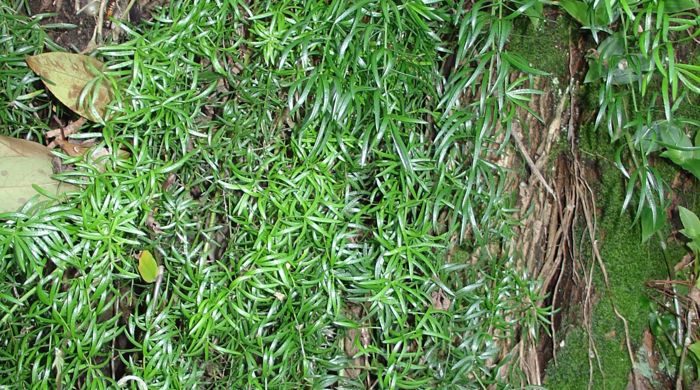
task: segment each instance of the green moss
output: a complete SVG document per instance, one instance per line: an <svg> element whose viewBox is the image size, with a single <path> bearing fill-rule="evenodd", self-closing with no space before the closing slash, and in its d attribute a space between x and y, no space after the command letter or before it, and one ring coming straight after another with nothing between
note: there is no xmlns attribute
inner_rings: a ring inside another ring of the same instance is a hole
<svg viewBox="0 0 700 390"><path fill-rule="evenodd" d="M649 317L648 290L644 285L647 280L667 277L665 258L673 265L687 252L680 244L670 244L665 254L661 249L659 243L652 239L647 244L640 244L641 233L638 223L634 223L630 213L621 211L625 193L621 174L613 164L615 148L607 141L607 135L587 130L580 144L583 155L595 155L602 177L595 189L597 204L600 210L599 229L601 255L609 276L610 290L605 289L600 269L596 268L594 277L596 300L592 315L593 337L603 370L599 370L595 362L592 388L621 389L626 386L631 368L631 364L625 343L625 331L622 321L614 314L613 303L628 322L631 342L635 351L642 338L642 333L647 326ZM588 387L588 339L584 329L575 324L565 337L565 346L558 352L558 366L550 365L547 372L547 387L555 389L579 389ZM676 167L663 161L657 161L657 167L668 183L677 171Z"/></svg>
<svg viewBox="0 0 700 390"><path fill-rule="evenodd" d="M536 68L552 74L561 82L568 80L568 52L570 29L570 21L564 16L560 15L554 21L546 18L535 27L526 17L522 19L511 34L508 49L520 55Z"/></svg>
<svg viewBox="0 0 700 390"><path fill-rule="evenodd" d="M696 95L691 95L685 97L684 101L679 105L678 109L675 113L676 116L696 120L700 120L700 96Z"/></svg>

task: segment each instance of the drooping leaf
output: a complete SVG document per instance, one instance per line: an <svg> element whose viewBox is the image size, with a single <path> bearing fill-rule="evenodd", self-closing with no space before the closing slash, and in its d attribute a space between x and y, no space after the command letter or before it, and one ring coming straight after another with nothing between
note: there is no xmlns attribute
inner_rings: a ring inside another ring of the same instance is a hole
<svg viewBox="0 0 700 390"><path fill-rule="evenodd" d="M84 55L61 52L50 52L28 57L26 61L33 71L42 77L43 82L55 97L67 107L79 115L96 122L102 122L105 117L105 108L112 99L113 95L111 88L102 75L104 64L97 59Z"/></svg>
<svg viewBox="0 0 700 390"><path fill-rule="evenodd" d="M641 216L642 238L642 242L645 242L649 240L649 238L659 230L666 224L666 216L665 212L657 212L655 217L651 207L645 206L642 212Z"/></svg>
<svg viewBox="0 0 700 390"><path fill-rule="evenodd" d="M605 7L598 7L593 9L589 9L589 4L583 1L577 0L560 0L560 4L569 15L583 26L606 26L609 21L609 17ZM592 21L591 19L590 12L592 12Z"/></svg>
<svg viewBox="0 0 700 390"><path fill-rule="evenodd" d="M700 341L697 341L692 344L688 346L688 350L696 361L700 362ZM700 371L700 368L697 369Z"/></svg>
<svg viewBox="0 0 700 390"><path fill-rule="evenodd" d="M152 254L149 250L143 250L139 256L139 260L138 269L140 274L144 281L148 283L152 283L156 280L158 272L158 265L155 259Z"/></svg>
<svg viewBox="0 0 700 390"><path fill-rule="evenodd" d="M700 159L696 158L693 158L685 162L680 166L684 169L693 174L696 178L700 179Z"/></svg>
<svg viewBox="0 0 700 390"><path fill-rule="evenodd" d="M513 52L502 52L501 54L504 59L513 66L517 69L523 72L535 75L545 76L549 75L549 73L536 69L528 64L526 60L517 54Z"/></svg>
<svg viewBox="0 0 700 390"><path fill-rule="evenodd" d="M48 193L54 195L61 193L72 187L52 179L53 169L52 158L48 149L44 146L34 142L8 137L0 136L0 212L11 212L15 211L25 204L27 200L38 193L32 185L39 187Z"/></svg>
<svg viewBox="0 0 700 390"><path fill-rule="evenodd" d="M568 14L582 25L587 25L587 11L588 9L587 4L582 1L570 0L561 0L560 3L561 5Z"/></svg>
<svg viewBox="0 0 700 390"><path fill-rule="evenodd" d="M543 2L539 1L535 1L530 3L533 5L525 10L525 14L529 17L532 24L536 27L540 26L540 21L544 19L544 15L543 14L544 10L544 6Z"/></svg>

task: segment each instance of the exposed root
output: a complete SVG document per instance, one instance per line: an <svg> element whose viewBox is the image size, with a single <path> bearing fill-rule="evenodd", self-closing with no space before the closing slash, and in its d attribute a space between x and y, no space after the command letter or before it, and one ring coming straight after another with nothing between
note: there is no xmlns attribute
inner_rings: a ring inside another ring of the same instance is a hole
<svg viewBox="0 0 700 390"><path fill-rule="evenodd" d="M576 132L580 118L577 96L583 68L582 43L571 40L569 44L569 83L564 93L557 98L552 92L533 99L530 108L548 120L546 128L532 120L514 121L512 134L518 150L530 172L530 178L520 183L519 191L520 217L523 222L523 228L514 247L519 249L520 267L528 271L531 277L542 281L542 291L550 300L540 303L553 309L547 335L542 335L536 340L531 337L529 329L521 329L521 339L513 348L528 385L541 385L544 378L544 368L551 357L556 365L557 333L570 304L579 301L584 303L583 320L589 343L589 388L591 388L596 369L603 373L602 363L593 337L592 326L592 311L594 304L594 291L593 276L597 267L602 273L606 294L612 294L608 275L598 247L595 196L585 178L579 159L576 143ZM583 238L591 242L593 261L584 269L580 260L581 249L576 247L576 229L578 220L583 222ZM553 147L557 142L562 130L566 131L570 152L566 155L558 156L551 170L546 168ZM613 310L624 326L626 346L630 361L634 364L636 359L632 347L627 320L616 307L613 296ZM522 138L525 132L530 136L529 141ZM537 189L537 185L543 187L547 193ZM577 270L583 270L583 275L579 276ZM533 160L532 155L540 156ZM547 176L554 179L548 181Z"/></svg>
<svg viewBox="0 0 700 390"><path fill-rule="evenodd" d="M516 126L512 133L516 145L533 173L550 195L555 199L557 198L555 192L547 182L535 163L530 156L526 148L523 143L522 136Z"/></svg>
<svg viewBox="0 0 700 390"><path fill-rule="evenodd" d="M588 234L590 238L595 262L597 263L602 273L606 292L612 297L611 301L615 315L622 321L625 333L625 343L630 360L634 366L636 362L634 351L632 347L631 342L628 322L624 316L620 313L614 301L613 293L610 284L607 270L600 254L596 237L597 226L595 214L596 206L593 191L583 177L578 159L576 158L574 164L575 169L578 180L577 191L580 197ZM637 372L633 370L634 387L636 390L636 383L638 383ZM574 148L571 153L575 152Z"/></svg>

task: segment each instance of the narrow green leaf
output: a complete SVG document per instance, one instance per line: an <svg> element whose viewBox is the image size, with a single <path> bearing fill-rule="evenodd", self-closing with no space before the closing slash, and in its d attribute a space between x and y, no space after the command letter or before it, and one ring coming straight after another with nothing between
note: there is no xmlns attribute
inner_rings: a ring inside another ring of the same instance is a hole
<svg viewBox="0 0 700 390"><path fill-rule="evenodd" d="M526 60L516 53L502 52L501 54L504 59L513 66L519 70L523 72L535 75L544 76L550 75L549 73L536 69L529 65Z"/></svg>

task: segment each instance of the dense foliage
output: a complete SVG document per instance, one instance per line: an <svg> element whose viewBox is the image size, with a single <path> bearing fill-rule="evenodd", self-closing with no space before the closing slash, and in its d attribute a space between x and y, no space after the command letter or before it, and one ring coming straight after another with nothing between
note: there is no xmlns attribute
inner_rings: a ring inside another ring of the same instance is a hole
<svg viewBox="0 0 700 390"><path fill-rule="evenodd" d="M441 3L373 1L347 2L172 2L160 11L151 24L127 28L126 42L97 49L119 94L111 119L79 137L96 138L114 154L102 169L78 157L64 156L64 178L82 189L67 201L49 208L31 203L17 213L2 215L0 303L2 314L0 376L13 383L105 387L128 373L155 388L187 387L210 382L227 388L373 385L385 388L423 388L441 384L468 388L493 384L504 362L499 343L513 338L518 324L534 331L540 316L533 282L526 282L501 249L511 233L510 198L503 194L506 178L496 159L506 146L512 117L533 92L529 77L511 78L518 71L537 72L505 46L521 3ZM54 49L35 19L21 16L22 9L6 3L2 6L3 50L10 55L3 60L2 132L40 140L48 126L47 109L66 115L45 93L23 60L26 55ZM149 248L166 268L159 295L138 277L136 255ZM452 237L462 239L471 255L451 258L447 252ZM118 149L128 150L130 157L118 157Z"/></svg>

